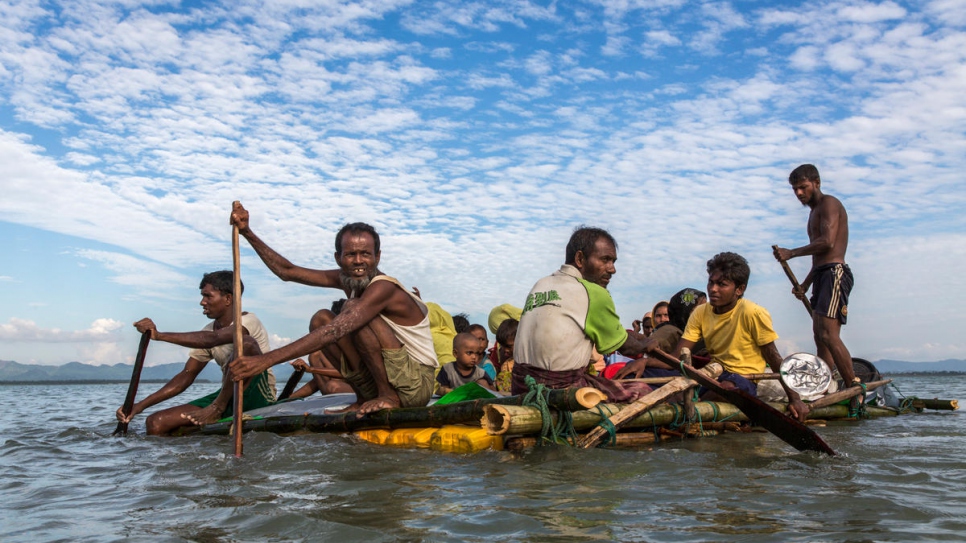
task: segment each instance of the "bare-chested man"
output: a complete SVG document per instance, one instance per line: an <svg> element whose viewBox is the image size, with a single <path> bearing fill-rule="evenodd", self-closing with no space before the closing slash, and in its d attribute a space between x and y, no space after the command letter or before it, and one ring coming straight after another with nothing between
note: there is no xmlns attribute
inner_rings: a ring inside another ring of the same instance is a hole
<svg viewBox="0 0 966 543"><path fill-rule="evenodd" d="M200 284L202 309L206 317L214 320L199 332L159 332L154 322L147 317L133 324L140 333L150 331L152 339L191 348L184 369L158 390L134 405L131 414L125 416L120 407L116 414L119 421L128 422L137 414L150 407L180 394L190 386L209 361L214 359L222 369L225 377L219 391L185 404L158 411L150 415L145 422L148 435L166 435L180 427L195 424L206 424L231 415L233 388L226 367L233 356L234 324L233 271L216 271L204 275ZM275 378L269 369L259 373L247 384L243 397L243 409L253 409L266 406L275 401ZM244 352L261 352L269 350L268 333L255 314L245 312L242 317L244 332Z"/></svg>
<svg viewBox="0 0 966 543"><path fill-rule="evenodd" d="M340 269L318 270L296 266L273 250L252 232L249 226L249 212L236 203L231 215L231 223L236 226L270 270L282 280L342 290L349 298L340 314L300 339L279 349L256 356L243 356L229 365L235 380L246 379L282 362L320 350L337 366L356 393L358 401L346 409L362 414L386 408L420 406L427 405L434 388L434 370L438 365L430 330L427 305L408 291L395 279L383 274L377 269L381 254L378 233L366 223L347 224L335 236L335 258Z"/></svg>
<svg viewBox="0 0 966 543"><path fill-rule="evenodd" d="M848 298L853 285L853 276L845 260L848 241L848 218L845 208L837 198L822 193L820 176L816 167L810 164L803 164L790 173L789 182L796 196L803 205L811 208L807 229L810 244L795 249L775 248L774 255L780 262L800 256L812 255L812 267L800 287L792 292L802 300L811 285L812 289L811 300L814 338L819 357L828 362L833 362L847 386L856 382L851 355L840 337L841 326L846 323L848 311Z"/></svg>

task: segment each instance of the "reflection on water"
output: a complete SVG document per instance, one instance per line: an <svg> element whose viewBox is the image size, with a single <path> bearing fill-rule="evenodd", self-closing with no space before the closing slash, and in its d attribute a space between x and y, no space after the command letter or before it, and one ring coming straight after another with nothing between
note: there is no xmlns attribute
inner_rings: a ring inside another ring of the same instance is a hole
<svg viewBox="0 0 966 543"><path fill-rule="evenodd" d="M675 541L958 541L966 531L966 473L959 457L966 445L961 413L940 412L831 425L817 430L840 455L833 458L797 452L769 434L726 435L702 440L666 443L643 451L537 449L518 455L502 452L462 455L384 448L339 435L246 435L244 458L234 459L228 437L150 438L143 435L143 416L132 423L130 436L113 439L113 413L123 398L126 385L0 386L8 402L0 427L0 541L113 541L118 539L207 542L328 540L351 541L562 541L585 540ZM902 392L926 397L966 398L964 378L909 377L902 380Z"/></svg>

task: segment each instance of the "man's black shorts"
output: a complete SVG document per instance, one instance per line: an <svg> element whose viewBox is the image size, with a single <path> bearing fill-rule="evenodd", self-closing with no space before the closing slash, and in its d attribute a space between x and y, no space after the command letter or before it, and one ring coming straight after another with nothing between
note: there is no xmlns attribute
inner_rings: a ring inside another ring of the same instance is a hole
<svg viewBox="0 0 966 543"><path fill-rule="evenodd" d="M854 281L852 273L847 265L843 263L832 263L820 266L813 271L812 286L812 295L810 301L814 313L830 318L838 319L842 325L846 324L848 312L848 298L853 286Z"/></svg>

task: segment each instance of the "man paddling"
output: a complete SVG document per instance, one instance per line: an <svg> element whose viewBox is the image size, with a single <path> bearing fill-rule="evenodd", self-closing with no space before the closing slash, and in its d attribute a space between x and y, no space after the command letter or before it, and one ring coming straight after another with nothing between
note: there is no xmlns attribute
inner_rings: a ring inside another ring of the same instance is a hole
<svg viewBox="0 0 966 543"><path fill-rule="evenodd" d="M233 271L215 271L204 275L200 283L202 312L213 321L198 332L159 332L151 319L145 318L133 324L140 334L150 330L151 339L191 348L185 367L163 387L134 405L130 414L125 417L120 407L116 414L119 421L127 423L137 414L150 407L180 394L191 385L210 360L214 359L222 369L224 375L222 387L219 391L185 404L158 411L150 415L145 422L148 435L166 435L180 427L195 424L206 424L231 415L233 387L228 377L226 367L233 357L234 324ZM243 397L244 409L253 409L268 405L275 401L275 378L271 371L263 371L247 384ZM244 352L261 352L269 350L268 335L263 325L254 314L246 312L242 316L244 331Z"/></svg>
<svg viewBox="0 0 966 543"><path fill-rule="evenodd" d="M812 267L799 288L793 288L793 294L800 299L805 299L805 293L812 287L811 300L814 338L818 356L827 362L833 362L847 387L861 382L855 377L851 355L840 336L841 326L846 324L848 309L848 298L853 286L853 275L845 260L848 241L848 217L843 204L835 197L822 193L819 172L813 164L803 164L791 172L788 181L800 203L811 208L807 226L809 244L794 249L774 248L774 255L779 262L802 256L812 256Z"/></svg>
<svg viewBox="0 0 966 543"><path fill-rule="evenodd" d="M345 224L335 237L335 258L340 269L316 270L294 265L265 244L249 227L249 212L236 202L231 215L231 222L248 241L267 267L283 281L295 281L306 285L339 289L349 298L340 314L296 341L277 350L236 359L230 367L235 380L246 379L282 362L322 349L330 360L339 367L356 394L357 402L346 408L361 414L387 408L425 406L433 393L435 369L438 365L430 329L427 306L415 295L406 290L399 281L382 273L378 268L381 254L379 235L372 226L364 223Z"/></svg>
<svg viewBox="0 0 966 543"><path fill-rule="evenodd" d="M649 387L640 383L623 384L588 373L587 368L595 349L605 355L617 351L630 355L643 351L642 342L627 332L621 323L610 295L606 288L612 275L616 273L617 243L609 233L599 228L581 227L574 231L566 247L565 263L558 271L536 283L527 297L515 339L514 354L515 364L512 371L512 393L519 394L527 391L526 376L533 377L537 382L556 388L579 386L593 386L605 392L611 401L632 401L650 391Z"/></svg>

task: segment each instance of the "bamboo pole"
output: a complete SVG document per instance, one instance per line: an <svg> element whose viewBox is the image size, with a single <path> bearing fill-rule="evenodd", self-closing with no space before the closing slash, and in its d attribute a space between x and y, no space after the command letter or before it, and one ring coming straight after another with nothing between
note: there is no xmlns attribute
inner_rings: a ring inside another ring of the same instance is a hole
<svg viewBox="0 0 966 543"><path fill-rule="evenodd" d="M958 400L926 399L914 398L911 403L914 408L919 409L948 410L958 410Z"/></svg>
<svg viewBox="0 0 966 543"><path fill-rule="evenodd" d="M656 435L652 432L645 433L620 433L616 434L616 441L612 446L615 448L638 448L668 440L674 436L662 432ZM538 438L530 436L515 436L506 439L504 443L504 449L517 452L527 449L533 448L537 446Z"/></svg>
<svg viewBox="0 0 966 543"><path fill-rule="evenodd" d="M485 415L483 423L488 432L495 435L522 435L538 433L542 430L542 420L537 409L520 406L492 405L484 408ZM624 424L624 428L644 428L669 425L683 420L683 411L678 404L666 404L657 406L641 414ZM733 405L721 402L696 402L695 408L703 425L727 419L727 422L747 422L748 418ZM601 417L597 409L592 410L574 411L572 415L574 428L578 431L586 431L600 423ZM841 419L848 418L848 406L840 405L831 405L814 409L808 415L808 419ZM894 409L866 406L866 412L871 417L895 416L898 412ZM618 412L624 405L607 403L598 406L605 414ZM787 411L787 403L769 403L779 411Z"/></svg>
<svg viewBox="0 0 966 543"><path fill-rule="evenodd" d="M512 405L489 405L484 408L483 426L491 435L522 435L538 433L542 430L542 418L537 408ZM624 428L647 428L672 424L684 420L683 411L677 404L662 404L642 413L624 424ZM694 407L702 421L714 422L724 420L745 422L749 419L733 405L721 402L697 402ZM572 415L574 430L585 431L598 425L602 419L598 408L607 416L619 412L625 405L608 403L591 410L574 411Z"/></svg>
<svg viewBox="0 0 966 543"><path fill-rule="evenodd" d="M478 424L484 413L484 406L491 404L521 404L524 396L503 397L473 400L438 406L386 409L361 415L355 412L331 414L310 414L273 416L245 421L245 431L265 431L277 433L291 433L302 431L329 433L351 432L364 429L380 429L436 427L452 424ZM600 391L586 387L568 389L550 390L547 401L552 409L570 411L594 408L604 397ZM186 427L178 434L183 435L197 432L207 435L227 435L229 423L219 422L201 427Z"/></svg>
<svg viewBox="0 0 966 543"><path fill-rule="evenodd" d="M808 420L845 420L857 420L853 418L849 418L849 409L847 405L836 404L818 408L811 411L808 415ZM898 410L890 408L885 408L870 406L865 406L866 414L871 418L898 416ZM771 404L781 411L787 407L783 404Z"/></svg>
<svg viewBox="0 0 966 543"><path fill-rule="evenodd" d="M241 321L242 314L241 303L240 257L239 238L239 228L233 224L232 231L233 275L233 287L234 331L234 345L236 358L243 357L243 327ZM242 439L243 429L243 403L244 383L240 381L234 381L233 392L233 425L235 429L234 438L234 455L240 458L243 454L243 443ZM238 203L236 200L233 205Z"/></svg>
<svg viewBox="0 0 966 543"><path fill-rule="evenodd" d="M874 381L866 384L866 390L858 386L853 386L824 396L814 401L807 404L811 410L834 404L861 394L867 390L872 390L892 382L891 378L889 380Z"/></svg>

